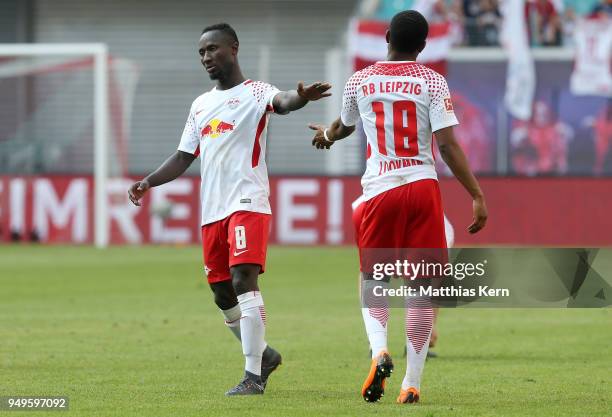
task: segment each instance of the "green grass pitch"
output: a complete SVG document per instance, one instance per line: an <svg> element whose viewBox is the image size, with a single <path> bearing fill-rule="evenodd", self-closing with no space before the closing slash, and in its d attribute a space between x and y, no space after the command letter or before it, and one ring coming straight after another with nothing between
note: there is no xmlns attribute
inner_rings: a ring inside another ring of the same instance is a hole
<svg viewBox="0 0 612 417"><path fill-rule="evenodd" d="M0 395L68 395L71 409L57 415L90 417L171 416L277 416L281 417L318 416L548 416L589 417L611 415L612 315L609 309L577 310L461 309L440 312L438 358L429 360L425 370L421 402L415 406L394 404L405 368L401 312L394 309L390 323L390 347L397 369L387 385L387 394L380 403L367 404L358 393L369 364L367 343L358 304L356 251L351 248L271 248L261 286L268 314L267 341L284 355L284 365L271 377L264 397L227 398L222 394L242 378L243 360L240 346L225 326L202 276L199 247L122 247L101 251L86 247L0 246ZM48 412L0 412L0 416L49 416ZM607 251L607 271L612 267L612 252Z"/></svg>

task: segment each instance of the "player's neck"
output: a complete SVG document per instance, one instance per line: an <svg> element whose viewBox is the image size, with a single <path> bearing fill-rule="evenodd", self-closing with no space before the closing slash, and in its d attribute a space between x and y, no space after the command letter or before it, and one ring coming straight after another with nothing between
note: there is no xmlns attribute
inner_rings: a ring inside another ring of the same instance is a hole
<svg viewBox="0 0 612 417"><path fill-rule="evenodd" d="M217 90L227 90L232 88L246 81L246 79L243 75L239 66L236 66L234 70L227 77L217 80L216 86Z"/></svg>
<svg viewBox="0 0 612 417"><path fill-rule="evenodd" d="M387 61L416 61L418 54L419 53L402 53L394 51L389 51L387 55Z"/></svg>

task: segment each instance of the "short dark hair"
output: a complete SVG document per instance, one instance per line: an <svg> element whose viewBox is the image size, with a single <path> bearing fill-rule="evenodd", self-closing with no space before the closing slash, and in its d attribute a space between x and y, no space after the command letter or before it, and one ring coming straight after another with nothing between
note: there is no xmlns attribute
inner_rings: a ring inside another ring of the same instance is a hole
<svg viewBox="0 0 612 417"><path fill-rule="evenodd" d="M429 26L427 21L422 14L414 10L408 10L397 13L392 19L389 27L390 35L390 43L393 49L399 52L408 53L418 52L423 45L428 35Z"/></svg>
<svg viewBox="0 0 612 417"><path fill-rule="evenodd" d="M225 23L218 23L206 27L203 29L202 34L212 31L220 31L231 38L234 41L238 43L238 39L237 35L235 31L229 24Z"/></svg>

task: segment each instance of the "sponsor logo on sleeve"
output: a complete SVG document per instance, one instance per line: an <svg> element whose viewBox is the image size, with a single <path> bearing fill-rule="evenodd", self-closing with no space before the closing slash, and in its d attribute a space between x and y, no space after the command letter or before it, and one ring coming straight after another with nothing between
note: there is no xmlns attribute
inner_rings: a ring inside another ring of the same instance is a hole
<svg viewBox="0 0 612 417"><path fill-rule="evenodd" d="M445 98L444 101L444 103L446 111L450 113L454 111L452 102L451 98Z"/></svg>

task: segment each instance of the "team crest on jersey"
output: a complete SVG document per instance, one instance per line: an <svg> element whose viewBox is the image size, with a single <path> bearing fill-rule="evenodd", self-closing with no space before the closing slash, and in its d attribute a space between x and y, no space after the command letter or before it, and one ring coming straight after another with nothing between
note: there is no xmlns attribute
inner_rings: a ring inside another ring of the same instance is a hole
<svg viewBox="0 0 612 417"><path fill-rule="evenodd" d="M445 98L444 100L445 108L447 112L453 112L453 106L451 98Z"/></svg>
<svg viewBox="0 0 612 417"><path fill-rule="evenodd" d="M240 101L238 97L233 97L226 102L226 104L230 109L234 109L237 108L240 103Z"/></svg>
<svg viewBox="0 0 612 417"><path fill-rule="evenodd" d="M202 128L201 133L202 138L216 138L227 132L233 131L235 126L235 120L234 123L229 123L216 118L211 120Z"/></svg>

